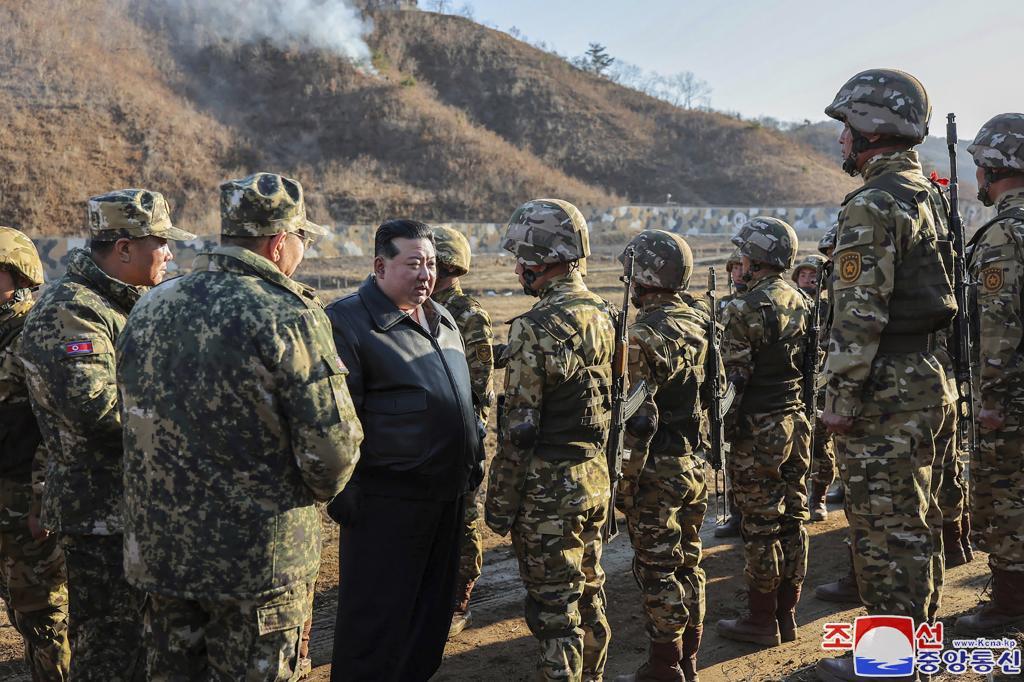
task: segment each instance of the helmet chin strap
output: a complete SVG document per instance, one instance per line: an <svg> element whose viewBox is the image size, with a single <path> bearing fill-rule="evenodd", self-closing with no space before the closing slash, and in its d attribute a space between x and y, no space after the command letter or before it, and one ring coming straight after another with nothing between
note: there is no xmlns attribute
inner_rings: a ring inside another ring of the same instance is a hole
<svg viewBox="0 0 1024 682"><path fill-rule="evenodd" d="M549 268L545 267L541 272L538 272L528 269L524 265L523 270L522 277L524 281L523 286L523 290L526 295L535 297L539 297L540 293L534 287L536 280L545 274Z"/></svg>
<svg viewBox="0 0 1024 682"><path fill-rule="evenodd" d="M850 127L852 139L851 151L843 160L842 168L849 176L856 176L860 173L857 164L857 159L861 153L867 151L871 148L871 144L870 140L858 131Z"/></svg>

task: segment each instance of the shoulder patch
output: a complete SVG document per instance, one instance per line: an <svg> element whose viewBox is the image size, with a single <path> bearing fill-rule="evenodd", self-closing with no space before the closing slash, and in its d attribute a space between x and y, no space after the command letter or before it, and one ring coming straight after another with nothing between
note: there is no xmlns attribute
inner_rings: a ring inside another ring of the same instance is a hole
<svg viewBox="0 0 1024 682"><path fill-rule="evenodd" d="M493 359L493 353L492 346L488 343L477 346L475 353L478 362L483 363L490 363Z"/></svg>
<svg viewBox="0 0 1024 682"><path fill-rule="evenodd" d="M95 352L92 341L77 341L64 344L64 349L66 356L75 356L92 354Z"/></svg>
<svg viewBox="0 0 1024 682"><path fill-rule="evenodd" d="M855 281L859 278L862 271L861 253L857 252L841 253L839 257L838 270L840 280L847 283L851 283Z"/></svg>
<svg viewBox="0 0 1024 682"><path fill-rule="evenodd" d="M995 293L1003 289L1004 279L1003 269L1000 267L988 267L983 270L980 278L985 291L988 293Z"/></svg>

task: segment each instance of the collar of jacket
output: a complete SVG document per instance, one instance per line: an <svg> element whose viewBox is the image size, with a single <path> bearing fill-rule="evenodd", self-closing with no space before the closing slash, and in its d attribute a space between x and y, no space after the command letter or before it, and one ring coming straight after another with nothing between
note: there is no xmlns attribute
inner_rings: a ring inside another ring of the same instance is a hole
<svg viewBox="0 0 1024 682"><path fill-rule="evenodd" d="M776 273L760 279L752 281L748 283L748 288L746 293L750 292L768 285L776 280L782 280L782 273Z"/></svg>
<svg viewBox="0 0 1024 682"><path fill-rule="evenodd" d="M305 302L320 305L313 289L294 280L283 273L268 259L246 248L237 246L221 246L199 253L194 262L193 271L222 271L256 276L283 288L293 293Z"/></svg>
<svg viewBox="0 0 1024 682"><path fill-rule="evenodd" d="M682 306L684 302L679 292L672 292L660 291L646 294L641 303L640 312L644 314L651 312L660 308L673 309Z"/></svg>
<svg viewBox="0 0 1024 682"><path fill-rule="evenodd" d="M102 270L95 262L88 251L75 248L70 255L67 270L68 274L85 281L94 291L126 312L130 312L136 302L148 288L130 285L112 277Z"/></svg>
<svg viewBox="0 0 1024 682"><path fill-rule="evenodd" d="M400 310L380 289L376 282L375 275L370 274L360 286L358 292L360 299L373 320L376 327L381 331L387 331L404 320L408 320L417 327L423 328L406 313ZM426 311L428 319L435 318L452 329L457 329L454 325L445 315L441 313L439 304L428 298L420 307ZM431 327L437 329L432 322Z"/></svg>
<svg viewBox="0 0 1024 682"><path fill-rule="evenodd" d="M999 198L996 209L996 213L1001 213L1011 208L1019 207L1024 209L1024 188L1016 188L1006 192Z"/></svg>
<svg viewBox="0 0 1024 682"><path fill-rule="evenodd" d="M869 159L862 169L860 173L865 182L877 176L889 173L898 173L908 171L915 171L919 174L923 174L917 151L913 150L907 150L880 154Z"/></svg>
<svg viewBox="0 0 1024 682"><path fill-rule="evenodd" d="M565 274L555 278L549 281L542 286L539 292L539 297L542 299L554 295L562 294L577 291L585 291L586 287L578 270L573 270Z"/></svg>
<svg viewBox="0 0 1024 682"><path fill-rule="evenodd" d="M452 285L443 291L432 294L431 298L436 302L442 305L445 305L457 296L462 296L464 293L461 287L461 283L457 280L455 280Z"/></svg>

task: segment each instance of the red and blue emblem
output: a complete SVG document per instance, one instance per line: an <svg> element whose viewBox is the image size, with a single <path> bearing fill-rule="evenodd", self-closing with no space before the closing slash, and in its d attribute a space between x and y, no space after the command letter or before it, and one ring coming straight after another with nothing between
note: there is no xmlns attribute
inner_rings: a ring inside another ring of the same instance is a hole
<svg viewBox="0 0 1024 682"><path fill-rule="evenodd" d="M92 354L94 353L94 347L92 342L86 341L78 341L74 342L66 343L64 349L67 356L74 356Z"/></svg>

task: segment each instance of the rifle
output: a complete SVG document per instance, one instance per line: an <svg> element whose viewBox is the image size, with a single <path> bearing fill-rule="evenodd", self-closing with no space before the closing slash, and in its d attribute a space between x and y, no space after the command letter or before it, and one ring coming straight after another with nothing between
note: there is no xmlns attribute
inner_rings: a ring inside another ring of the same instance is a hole
<svg viewBox="0 0 1024 682"><path fill-rule="evenodd" d="M718 332L718 321L717 280L714 267L709 267L708 276L708 296L710 307L710 314L708 328L708 375L711 387L711 395L709 415L711 429L710 440L709 462L713 471L716 516L724 523L727 513L727 504L724 497L725 477L724 472L720 480L720 475L723 471L727 446L724 441L724 423L722 406L723 392L719 370L721 363L720 339Z"/></svg>
<svg viewBox="0 0 1024 682"><path fill-rule="evenodd" d="M967 278L964 228L959 210L957 162L956 158L957 144L957 130L954 112L947 115L947 145L950 163L949 202L949 224L954 250L954 292L957 305L957 312L953 322L955 341L953 348L954 371L958 392L957 410L958 426L957 432L959 447L966 446L969 461L975 457L977 450L977 437L975 429L972 362L973 348L970 320L970 283Z"/></svg>
<svg viewBox="0 0 1024 682"><path fill-rule="evenodd" d="M813 461L815 442L815 426L817 415L817 384L819 352L821 331L821 321L822 307L824 302L822 294L826 279L831 271L831 261L826 261L819 269L817 275L817 287L813 302L810 326L806 335L802 369L803 375L802 396L805 407L805 413L810 426L811 441L810 446L811 467L808 471L813 471Z"/></svg>
<svg viewBox="0 0 1024 682"><path fill-rule="evenodd" d="M625 287L622 306L615 321L616 335L615 350L612 366L612 419L606 452L610 482L609 510L606 524L602 530L603 541L607 542L614 538L618 533L615 509L618 482L622 477L625 423L628 418L626 411L626 376L628 348L628 316L634 269L635 249L630 246L625 251L623 260L624 274L620 278Z"/></svg>

